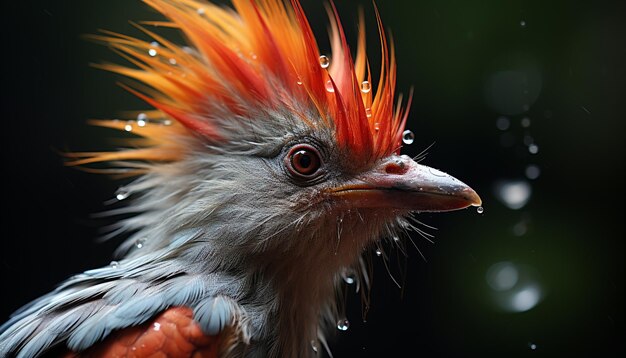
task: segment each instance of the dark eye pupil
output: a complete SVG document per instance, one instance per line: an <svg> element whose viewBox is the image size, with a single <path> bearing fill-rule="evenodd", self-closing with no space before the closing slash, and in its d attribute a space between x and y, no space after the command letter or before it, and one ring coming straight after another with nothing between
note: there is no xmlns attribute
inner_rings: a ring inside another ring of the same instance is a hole
<svg viewBox="0 0 626 358"><path fill-rule="evenodd" d="M304 176L309 177L315 174L320 167L321 163L317 150L308 145L299 145L292 149L287 157L286 157L289 162L287 166L291 173L300 177Z"/></svg>
<svg viewBox="0 0 626 358"><path fill-rule="evenodd" d="M312 159L310 155L305 151L301 151L297 153L297 158L299 166L300 166L305 169L310 167L312 163Z"/></svg>

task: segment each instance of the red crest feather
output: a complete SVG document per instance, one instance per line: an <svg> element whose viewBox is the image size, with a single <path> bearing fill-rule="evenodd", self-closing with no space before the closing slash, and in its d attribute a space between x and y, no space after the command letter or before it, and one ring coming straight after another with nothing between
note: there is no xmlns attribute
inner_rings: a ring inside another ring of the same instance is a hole
<svg viewBox="0 0 626 358"><path fill-rule="evenodd" d="M212 120L212 113L226 110L235 115L246 117L251 109L266 106L269 110L279 109L314 108L319 114L322 124L335 130L337 143L358 161L370 162L399 150L407 113L395 99L396 71L394 50L389 48L378 12L377 17L381 48L381 68L376 90L371 87L372 81L365 50L365 36L362 15L356 55L353 60L334 3L329 6L332 51L330 65L319 65L328 58L321 57L315 37L302 8L297 0L286 3L282 0L233 0L234 11L205 2L190 0L143 0L165 16L169 21L147 23L179 29L188 41L188 47L175 44L155 33L139 27L152 38L151 42L109 32L92 38L103 41L137 67L133 68L110 64L98 66L136 80L141 85L123 86L157 109L144 114L151 121L170 122L169 126L119 121L95 121L98 125L129 130L145 139L142 147L113 153L76 153L73 165L112 160L170 161L179 159L184 151L170 136L195 133L218 143L222 135L217 121ZM311 125L316 125L301 114L302 120Z"/></svg>

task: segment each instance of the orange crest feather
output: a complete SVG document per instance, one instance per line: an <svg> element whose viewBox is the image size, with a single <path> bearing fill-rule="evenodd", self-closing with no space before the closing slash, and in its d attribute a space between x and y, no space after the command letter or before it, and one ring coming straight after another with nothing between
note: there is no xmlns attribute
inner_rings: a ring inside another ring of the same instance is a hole
<svg viewBox="0 0 626 358"><path fill-rule="evenodd" d="M133 125L132 132L146 139L140 148L111 153L76 153L73 165L114 160L169 161L179 159L183 152L170 138L172 133L178 135L196 133L218 143L222 139L220 129L210 116L219 109L226 110L235 115L252 118L251 108L283 109L316 108L324 126L333 126L339 146L347 150L353 158L368 162L399 151L407 113L400 105L401 99L395 104L396 67L393 47L389 48L378 12L376 12L381 46L381 66L377 89L374 91L365 50L365 36L361 14L357 52L353 61L334 3L329 8L332 53L330 66L320 66L320 52L313 32L298 0L286 3L282 0L233 0L235 12L209 3L192 0L143 0L164 15L170 22L155 22L151 24L179 29L189 41L189 47L180 47L157 34L140 27L159 45L123 35L106 32L104 36L93 36L96 40L103 41L137 67L133 68L110 64L98 66L123 75L144 85L124 86L158 110L145 114L152 121L158 118L172 122L171 126ZM128 130L128 124L117 121L95 121L97 125ZM314 124L302 115L303 122Z"/></svg>

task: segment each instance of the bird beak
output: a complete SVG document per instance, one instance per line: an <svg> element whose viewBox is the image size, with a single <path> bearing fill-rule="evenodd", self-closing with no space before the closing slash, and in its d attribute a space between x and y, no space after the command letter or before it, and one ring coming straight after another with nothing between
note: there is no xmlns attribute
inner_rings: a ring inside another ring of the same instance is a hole
<svg viewBox="0 0 626 358"><path fill-rule="evenodd" d="M482 202L477 193L467 185L452 176L433 168L419 164L407 156L401 156L391 155L373 169L359 176L355 179L338 187L331 189L329 193L342 206L349 208L355 208L404 209L413 211L432 212L448 211L461 209L471 206L480 206Z"/></svg>

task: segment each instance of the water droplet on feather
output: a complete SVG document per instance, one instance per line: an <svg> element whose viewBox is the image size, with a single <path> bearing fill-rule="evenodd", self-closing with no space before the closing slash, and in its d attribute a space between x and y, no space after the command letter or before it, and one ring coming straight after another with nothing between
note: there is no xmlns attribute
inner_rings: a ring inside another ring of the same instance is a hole
<svg viewBox="0 0 626 358"><path fill-rule="evenodd" d="M323 55L322 54L319 58L320 66L324 69L328 68L330 65L330 60L327 56Z"/></svg>
<svg viewBox="0 0 626 358"><path fill-rule="evenodd" d="M130 194L129 192L124 189L120 188L115 193L115 195L116 199L120 201L126 199Z"/></svg>
<svg viewBox="0 0 626 358"><path fill-rule="evenodd" d="M363 81L361 84L361 92L364 93L369 93L371 90L371 83L370 85L369 81Z"/></svg>

